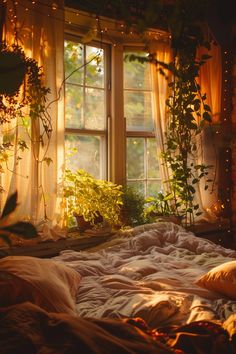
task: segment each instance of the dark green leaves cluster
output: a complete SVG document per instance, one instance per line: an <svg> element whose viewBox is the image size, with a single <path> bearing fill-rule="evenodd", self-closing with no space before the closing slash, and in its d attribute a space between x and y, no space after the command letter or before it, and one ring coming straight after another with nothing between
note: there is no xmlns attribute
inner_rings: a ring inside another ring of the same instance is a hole
<svg viewBox="0 0 236 354"><path fill-rule="evenodd" d="M174 50L174 59L168 66L169 71L173 80L169 83L170 93L166 101L168 120L166 132L164 150L162 154L163 161L168 167L170 171L170 177L167 182L173 197L173 202L176 214L182 216L186 224L192 224L194 221L194 217L201 214L200 206L197 201L196 194L197 189L201 180L204 179L205 187L205 191L211 181L207 176L211 167L198 162L201 150L201 142L200 135L205 125L211 123L211 108L206 102L206 94L201 92L201 88L198 82L201 67L205 62L211 58L208 54L203 54L200 59L196 56L198 47L204 47L208 51L210 44L204 40L201 27L198 23L191 22L191 18L186 18L184 8L182 13L177 12L171 28L172 34L172 46Z"/></svg>
<svg viewBox="0 0 236 354"><path fill-rule="evenodd" d="M37 231L36 229L31 223L20 221L12 224L9 219L9 217L15 210L17 206L17 192L16 192L10 196L7 200L1 216L0 219L0 237L4 242L10 246L11 246L11 240L10 235L13 235L12 234L24 239L29 239L37 237Z"/></svg>

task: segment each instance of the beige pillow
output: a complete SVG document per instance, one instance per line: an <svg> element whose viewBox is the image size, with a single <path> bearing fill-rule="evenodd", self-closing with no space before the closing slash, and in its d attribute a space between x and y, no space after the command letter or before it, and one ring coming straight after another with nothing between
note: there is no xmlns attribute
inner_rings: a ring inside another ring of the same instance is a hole
<svg viewBox="0 0 236 354"><path fill-rule="evenodd" d="M236 301L236 261L231 261L222 264L212 269L208 272L199 278L196 282L196 284L203 288L216 292L224 296L226 296Z"/></svg>
<svg viewBox="0 0 236 354"><path fill-rule="evenodd" d="M76 271L63 264L63 263L51 260L25 256L10 256L0 259L0 307L8 306L27 301L29 301L51 312L59 312L71 314L76 314L76 306L75 302L78 289L80 283L81 277Z"/></svg>

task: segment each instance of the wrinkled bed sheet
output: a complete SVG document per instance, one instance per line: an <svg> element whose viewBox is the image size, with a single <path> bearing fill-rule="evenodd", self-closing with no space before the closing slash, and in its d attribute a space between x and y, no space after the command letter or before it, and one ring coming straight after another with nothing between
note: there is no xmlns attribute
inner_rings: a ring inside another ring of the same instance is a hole
<svg viewBox="0 0 236 354"><path fill-rule="evenodd" d="M199 321L177 327L178 326L151 330L142 319L85 319L62 313L50 313L31 303L26 302L0 309L0 342L1 354L14 354L18 353L37 354L124 354L208 354L223 354L221 353L234 354L236 351L236 342L234 336L230 337L228 332L218 324L210 321Z"/></svg>
<svg viewBox="0 0 236 354"><path fill-rule="evenodd" d="M178 225L168 222L160 222L137 227L123 237L118 237L114 240L112 245L94 252L83 251L77 252L70 250L64 251L54 259L65 263L80 273L82 278L77 300L77 307L78 315L82 317L105 318L142 317L150 327L154 328L159 326L180 325L194 321L207 320L213 320L223 324L226 320L230 321L236 311L236 301L232 301L217 294L203 289L194 284L197 278L212 268L224 262L235 260L236 256L236 251L226 249L207 240L202 239Z"/></svg>

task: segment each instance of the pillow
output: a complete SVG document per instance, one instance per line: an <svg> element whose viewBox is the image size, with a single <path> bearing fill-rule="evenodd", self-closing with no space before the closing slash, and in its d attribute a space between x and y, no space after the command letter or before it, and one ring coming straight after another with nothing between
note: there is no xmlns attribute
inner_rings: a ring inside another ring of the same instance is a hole
<svg viewBox="0 0 236 354"><path fill-rule="evenodd" d="M7 257L0 259L0 307L8 306L27 301L29 301L37 305L50 312L59 312L71 314L76 314L76 296L80 282L81 277L76 271L57 261L26 256L7 256Z"/></svg>
<svg viewBox="0 0 236 354"><path fill-rule="evenodd" d="M196 282L197 285L208 290L216 292L224 296L226 296L236 301L236 261L230 261L215 267L205 274L199 278Z"/></svg>

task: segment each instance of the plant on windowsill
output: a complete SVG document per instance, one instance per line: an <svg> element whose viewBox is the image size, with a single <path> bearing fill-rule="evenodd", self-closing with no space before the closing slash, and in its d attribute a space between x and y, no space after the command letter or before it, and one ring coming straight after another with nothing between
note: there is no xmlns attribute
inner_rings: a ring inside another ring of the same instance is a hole
<svg viewBox="0 0 236 354"><path fill-rule="evenodd" d="M122 203L122 186L113 183L109 181L96 179L84 170L80 169L73 171L66 169L63 184L63 192L66 208L66 214L67 226L70 227L74 226L74 216L83 217L84 221L88 223L78 228L82 231L94 227L102 227L105 223L111 226L119 224L120 220L120 210Z"/></svg>
<svg viewBox="0 0 236 354"><path fill-rule="evenodd" d="M144 214L145 204L145 199L143 195L138 190L131 186L127 185L122 187L122 192L123 192L122 196L121 217L121 221L122 225L129 226L135 226L143 224L147 222L147 221Z"/></svg>
<svg viewBox="0 0 236 354"><path fill-rule="evenodd" d="M175 208L173 202L173 194L169 193L158 192L156 196L147 197L145 200L145 211L144 209L145 218L150 222L155 222L159 220L164 221L172 221L179 224L181 223L181 217L177 216L175 212Z"/></svg>

